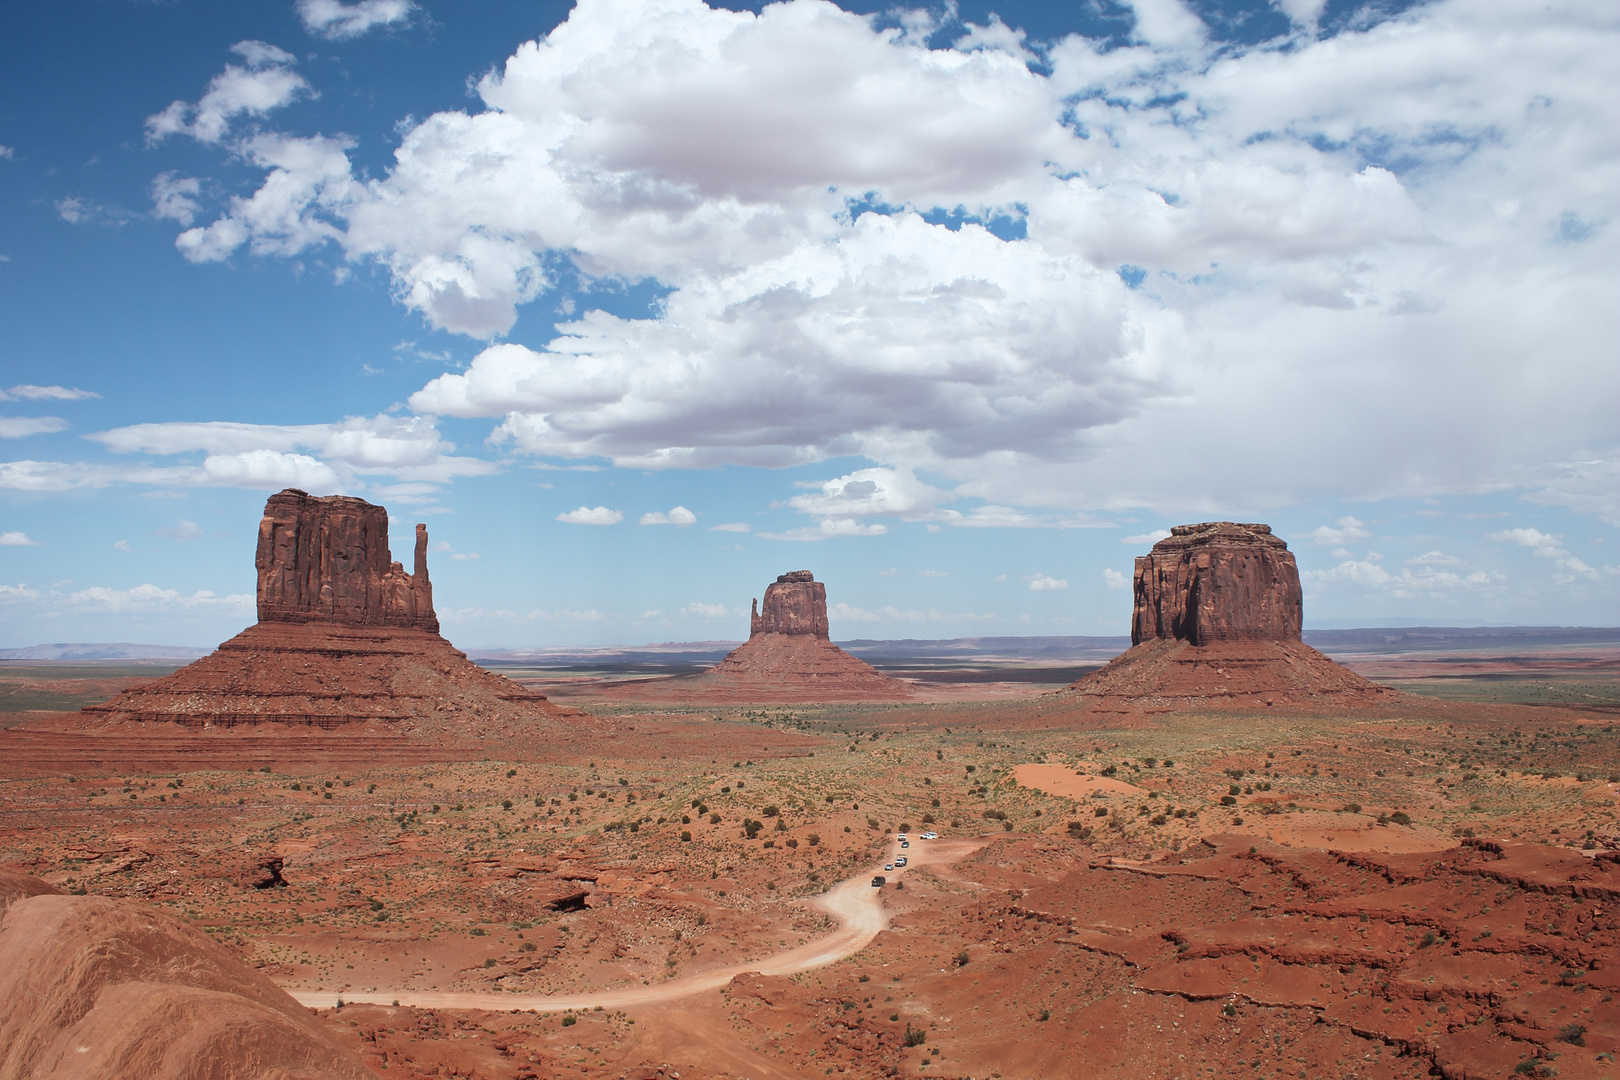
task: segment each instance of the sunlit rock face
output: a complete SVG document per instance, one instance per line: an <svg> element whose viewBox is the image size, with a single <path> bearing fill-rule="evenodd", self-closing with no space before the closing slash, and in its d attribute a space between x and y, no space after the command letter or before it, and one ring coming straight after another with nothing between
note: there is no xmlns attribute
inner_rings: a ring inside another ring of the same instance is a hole
<svg viewBox="0 0 1620 1080"><path fill-rule="evenodd" d="M780 575L764 592L763 611L758 600L754 601L751 617L750 637L769 633L812 636L826 641L829 637L825 584L815 581L810 570L799 570Z"/></svg>
<svg viewBox="0 0 1620 1080"><path fill-rule="evenodd" d="M387 509L353 497L313 497L294 488L270 496L260 523L256 559L259 622L329 622L346 626L408 627L438 632L427 568L427 533L425 524L416 525L414 572L406 573L401 563L390 560Z"/></svg>
<svg viewBox="0 0 1620 1080"><path fill-rule="evenodd" d="M1171 536L1155 544L1150 553L1135 560L1132 640L1135 645L1156 639L1181 640L1197 646L1219 641L1300 641L1302 621L1302 593L1295 558L1268 525L1216 522L1176 526Z"/></svg>

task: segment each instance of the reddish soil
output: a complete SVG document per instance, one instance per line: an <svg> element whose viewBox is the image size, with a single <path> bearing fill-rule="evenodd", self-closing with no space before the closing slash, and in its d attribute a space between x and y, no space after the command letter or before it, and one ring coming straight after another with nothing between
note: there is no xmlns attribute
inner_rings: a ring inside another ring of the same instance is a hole
<svg viewBox="0 0 1620 1080"><path fill-rule="evenodd" d="M357 1055L339 1046L328 1029L260 973L189 925L128 901L64 894L35 879L0 870L0 1003L0 1076L93 1080L113 1076L179 1080L184 1077L280 1077L289 1080L360 1080L370 1074Z"/></svg>
<svg viewBox="0 0 1620 1080"><path fill-rule="evenodd" d="M1338 710L1395 705L1398 694L1361 676L1299 641L1216 641L1202 646L1171 639L1152 639L1135 646L1100 669L1076 681L1068 690L1095 711L1156 713L1193 708L1288 709Z"/></svg>
<svg viewBox="0 0 1620 1080"><path fill-rule="evenodd" d="M547 735L480 753L431 740L395 740L416 756L388 758L368 726L195 729L165 735L169 759L149 726L143 766L60 758L55 772L0 755L0 863L55 887L142 906L205 934L228 956L311 1001L324 1030L381 1076L1613 1076L1614 862L1593 858L1620 847L1620 755L1610 716L1546 707L1396 699L1380 709L1103 713L1068 693L1017 701L737 708L622 707L598 737L567 742ZM895 830L937 828L950 842L990 830L995 843L952 863L921 860L881 890L861 891L874 859L893 855ZM825 904L831 885L876 899L889 924L847 958L823 967L800 962L857 945L868 930ZM278 738L286 756L261 762L240 749Z"/></svg>

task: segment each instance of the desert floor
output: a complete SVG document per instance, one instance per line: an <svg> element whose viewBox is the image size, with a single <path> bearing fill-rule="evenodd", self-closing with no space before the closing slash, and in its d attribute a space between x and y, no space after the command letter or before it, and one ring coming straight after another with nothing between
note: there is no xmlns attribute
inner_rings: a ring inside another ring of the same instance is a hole
<svg viewBox="0 0 1620 1080"><path fill-rule="evenodd" d="M63 888L149 903L206 930L311 1007L382 1076L594 1076L1355 1077L1538 1075L1620 1077L1620 862L1603 857L1620 847L1620 679L1613 657L1377 659L1366 672L1415 693L1378 715L1092 714L1038 685L1015 697L891 705L617 706L594 687L587 708L625 721L625 733L575 758L542 748L520 760L405 761L308 750L284 761L43 773L0 765L0 862ZM33 668L0 671L12 720L72 707L151 672ZM875 890L868 880L899 852L912 863Z"/></svg>

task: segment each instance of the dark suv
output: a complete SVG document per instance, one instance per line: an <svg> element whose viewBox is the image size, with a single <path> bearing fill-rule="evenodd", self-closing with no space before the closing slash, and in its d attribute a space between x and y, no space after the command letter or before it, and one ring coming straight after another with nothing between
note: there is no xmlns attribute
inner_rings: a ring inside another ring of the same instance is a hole
<svg viewBox="0 0 1620 1080"><path fill-rule="evenodd" d="M877 875L872 878L871 886L875 888L880 888L886 884L886 877L882 875Z"/></svg>

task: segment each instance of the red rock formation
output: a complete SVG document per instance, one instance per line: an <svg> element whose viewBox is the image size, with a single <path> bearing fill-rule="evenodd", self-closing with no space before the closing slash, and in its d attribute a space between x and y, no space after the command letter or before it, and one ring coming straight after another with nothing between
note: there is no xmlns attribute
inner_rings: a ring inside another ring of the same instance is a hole
<svg viewBox="0 0 1620 1080"><path fill-rule="evenodd" d="M829 641L825 586L806 569L783 574L765 590L763 605L757 599L752 607L750 640L727 655L718 665L701 674L615 684L613 697L627 700L731 703L785 703L870 700L875 701L904 700L916 696L910 684L883 674Z"/></svg>
<svg viewBox="0 0 1620 1080"><path fill-rule="evenodd" d="M1161 711L1208 706L1264 708L1310 705L1362 705L1396 699L1395 693L1365 679L1301 642L1302 594L1294 556L1267 525L1216 522L1178 526L1135 564L1131 649L1069 687L1104 709Z"/></svg>
<svg viewBox="0 0 1620 1080"><path fill-rule="evenodd" d="M256 560L259 622L321 622L352 626L414 627L437 633L439 626L434 613L426 561L427 533L425 524L416 525L414 573L407 574L400 563L390 561L387 510L359 499L340 496L318 498L291 488L269 498L259 529Z"/></svg>
<svg viewBox="0 0 1620 1080"><path fill-rule="evenodd" d="M315 498L291 489L269 498L260 527L257 560L260 622L221 645L214 653L166 677L128 689L110 702L83 710L81 716L94 724L175 723L194 729L231 728L243 724L328 729L363 724L393 734L469 743L559 737L557 725L545 723L566 716L591 726L597 721L473 664L438 633L426 563L426 526L417 525L414 574L390 561L386 510L351 497Z"/></svg>
<svg viewBox="0 0 1620 1080"><path fill-rule="evenodd" d="M1148 555L1136 558L1134 577L1135 606L1132 627L1133 646L1155 638L1181 640L1197 645L1236 640L1300 641L1302 618L1302 593L1294 556L1267 525L1220 522L1173 527L1172 536L1156 543Z"/></svg>
<svg viewBox="0 0 1620 1080"><path fill-rule="evenodd" d="M362 1080L373 1075L360 1060L336 1043L305 1008L222 946L182 922L137 904L98 897L62 895L44 883L0 872L0 1076L54 1078L138 1077L165 1080L204 1076L224 1078L279 1077L289 1080Z"/></svg>
<svg viewBox="0 0 1620 1080"><path fill-rule="evenodd" d="M765 633L812 636L824 640L829 640L825 585L814 580L811 570L799 570L780 575L765 591L762 613L758 599L754 601L751 617L750 637Z"/></svg>

